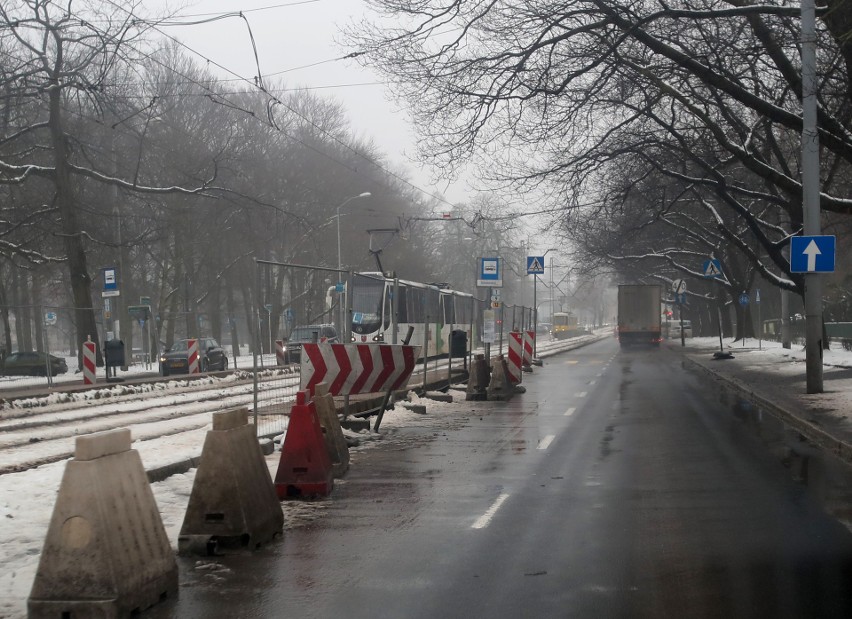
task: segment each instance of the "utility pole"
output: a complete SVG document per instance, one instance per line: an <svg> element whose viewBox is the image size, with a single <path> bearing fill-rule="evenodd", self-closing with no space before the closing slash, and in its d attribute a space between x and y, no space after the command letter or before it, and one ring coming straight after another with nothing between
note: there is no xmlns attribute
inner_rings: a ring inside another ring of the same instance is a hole
<svg viewBox="0 0 852 619"><path fill-rule="evenodd" d="M819 141L817 129L817 98L815 11L815 0L801 0L802 91L802 179L804 236L818 236L821 230L819 194L820 190L819 165ZM822 318L822 278L819 273L804 273L806 329L806 381L808 394L823 393Z"/></svg>

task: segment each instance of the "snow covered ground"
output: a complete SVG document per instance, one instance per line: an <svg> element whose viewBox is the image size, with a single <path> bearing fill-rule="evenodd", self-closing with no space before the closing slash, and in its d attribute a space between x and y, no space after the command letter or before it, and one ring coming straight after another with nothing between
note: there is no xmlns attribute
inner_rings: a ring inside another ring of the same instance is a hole
<svg viewBox="0 0 852 619"><path fill-rule="evenodd" d="M21 618L26 616L26 600L30 591L61 478L66 462L62 461L22 472L0 475L0 538L2 545L0 580L0 618ZM415 414L400 405L385 414L380 435L366 431L358 435L360 445L352 449L352 466L358 466L358 454L382 441L403 440L408 428L446 427L462 416L468 408L462 391L453 390L454 403L423 401L427 408L426 415ZM152 485L168 536L175 549L195 474L193 469ZM174 462L177 454L184 458L187 454L199 455L208 426L187 432L181 432L153 441L135 441L133 447L138 450L146 469L150 470ZM761 351L756 340L734 343L725 339L725 348L740 357L745 355L749 363L764 365L767 371L801 375L804 371L804 351L795 345L792 350L783 349L776 342L763 342ZM292 528L320 516L333 496L325 501L283 503L286 528ZM852 368L852 353L838 349L825 352L824 362L827 367ZM719 350L719 338L688 338L686 349L693 352ZM273 476L281 454L276 451L266 458ZM667 341L664 346L680 348L680 341ZM852 389L843 394L852 406ZM542 358L548 354L540 349ZM334 482L345 484L345 479Z"/></svg>

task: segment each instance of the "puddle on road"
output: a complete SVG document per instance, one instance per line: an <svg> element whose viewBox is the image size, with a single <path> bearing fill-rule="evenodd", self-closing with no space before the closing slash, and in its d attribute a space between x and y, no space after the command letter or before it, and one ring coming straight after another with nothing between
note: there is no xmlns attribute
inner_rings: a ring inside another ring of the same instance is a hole
<svg viewBox="0 0 852 619"><path fill-rule="evenodd" d="M729 407L741 428L747 431L749 436L758 440L774 459L783 465L792 481L800 486L829 515L839 521L852 532L852 466L818 445L811 442L798 431L777 417L736 393L723 389L720 393L720 401Z"/></svg>

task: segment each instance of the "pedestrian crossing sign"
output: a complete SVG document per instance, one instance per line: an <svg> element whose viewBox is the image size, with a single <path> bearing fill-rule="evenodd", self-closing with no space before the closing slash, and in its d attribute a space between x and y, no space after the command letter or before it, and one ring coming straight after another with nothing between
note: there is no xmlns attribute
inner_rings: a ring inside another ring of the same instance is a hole
<svg viewBox="0 0 852 619"><path fill-rule="evenodd" d="M544 256L527 256L527 274L544 274Z"/></svg>
<svg viewBox="0 0 852 619"><path fill-rule="evenodd" d="M722 271L721 266L719 260L714 259L710 259L704 262L703 269L704 277L709 278L722 278Z"/></svg>

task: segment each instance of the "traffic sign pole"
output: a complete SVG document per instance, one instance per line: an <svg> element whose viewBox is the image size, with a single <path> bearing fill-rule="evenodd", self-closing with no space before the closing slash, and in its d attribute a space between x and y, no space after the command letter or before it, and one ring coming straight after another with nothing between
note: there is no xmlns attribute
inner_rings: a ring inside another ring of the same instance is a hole
<svg viewBox="0 0 852 619"><path fill-rule="evenodd" d="M801 138L802 160L803 220L805 236L820 235L820 220L819 135L817 129L817 89L815 0L802 0L801 9L802 121L802 133ZM806 327L806 373L807 393L823 393L822 340L822 289L821 274L807 272L804 276Z"/></svg>

